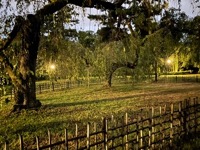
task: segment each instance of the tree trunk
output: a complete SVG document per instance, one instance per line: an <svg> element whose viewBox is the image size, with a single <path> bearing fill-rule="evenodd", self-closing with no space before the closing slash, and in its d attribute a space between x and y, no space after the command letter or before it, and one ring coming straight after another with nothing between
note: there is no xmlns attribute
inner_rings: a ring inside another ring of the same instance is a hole
<svg viewBox="0 0 200 150"><path fill-rule="evenodd" d="M155 75L155 82L158 82L158 69L157 60L155 60L155 67L154 65L155 73L154 71Z"/></svg>
<svg viewBox="0 0 200 150"><path fill-rule="evenodd" d="M106 77L106 86L111 87L112 83L112 78L113 74L118 68L125 67L132 69L134 69L136 67L137 63L135 62L133 63L129 62L125 62L127 63L113 63L109 69L107 70Z"/></svg>
<svg viewBox="0 0 200 150"><path fill-rule="evenodd" d="M115 70L110 70L112 71L107 72L106 77L106 86L111 87L112 83L112 76Z"/></svg>
<svg viewBox="0 0 200 150"><path fill-rule="evenodd" d="M38 17L33 15L28 15L22 28L22 50L20 54L19 67L19 69L17 73L18 80L20 81L20 84L14 84L15 92L14 91L15 100L15 104L13 110L13 111L20 110L24 108L35 108L41 106L41 103L37 100L36 99L36 86L35 81L36 81L35 77L36 63L38 49L40 37L40 21Z"/></svg>

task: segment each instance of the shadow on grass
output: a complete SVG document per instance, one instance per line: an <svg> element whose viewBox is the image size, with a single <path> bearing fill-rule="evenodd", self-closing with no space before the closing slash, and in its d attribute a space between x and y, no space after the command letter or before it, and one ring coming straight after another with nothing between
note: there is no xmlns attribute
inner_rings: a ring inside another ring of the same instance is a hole
<svg viewBox="0 0 200 150"><path fill-rule="evenodd" d="M200 149L200 133L199 131L197 132L190 132L186 135L184 137L184 135L180 138L179 138L174 142L172 147L170 148L174 149L187 150L195 150Z"/></svg>
<svg viewBox="0 0 200 150"><path fill-rule="evenodd" d="M142 100L145 97L159 96L159 95L167 98L167 95L170 94L175 94L180 93L187 94L187 92L197 91L198 90L197 88L183 89L169 89L165 91L162 91L162 89L159 91L144 91L141 93L137 94L133 94L129 96L122 96L113 98L109 98L93 100L81 100L83 101L78 100L74 102L65 102L61 103L51 104L44 105L44 108L53 107L64 107L71 106L86 105L90 105L103 103L115 101L121 101L133 99L133 100L137 98L137 99L141 97Z"/></svg>
<svg viewBox="0 0 200 150"><path fill-rule="evenodd" d="M59 120L61 121L56 121L43 123L39 122L28 124L26 124L22 126L15 131L15 134L19 134L23 135L23 133L27 133L25 134L29 133L33 135L34 136L40 136L38 135L34 135L35 132L35 134L37 133L41 133L37 131L46 131L46 134L49 128L51 130L52 129L56 130L54 129L58 130L60 129L64 130L64 129L63 125L67 122L63 121Z"/></svg>

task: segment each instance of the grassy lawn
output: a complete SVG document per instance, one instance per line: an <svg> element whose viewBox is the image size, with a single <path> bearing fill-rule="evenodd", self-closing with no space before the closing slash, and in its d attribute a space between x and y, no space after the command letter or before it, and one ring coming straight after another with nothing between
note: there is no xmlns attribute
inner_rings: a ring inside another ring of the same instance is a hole
<svg viewBox="0 0 200 150"><path fill-rule="evenodd" d="M101 121L102 117L114 115L115 116L124 114L126 112L131 112L152 107L163 106L170 103L180 101L190 97L200 97L200 84L196 83L150 83L144 84L115 84L110 88L106 88L101 85L94 85L90 87L80 87L68 89L60 91L48 92L37 95L37 98L42 102L43 106L38 110L30 110L28 111L24 110L20 113L14 114L8 114L12 106L12 102L4 104L0 107L0 149L7 139L14 147L17 143L16 140L18 140L18 134L22 134L27 145L31 143L29 142L36 136L43 137L47 135L47 129L50 129L54 135L54 140L60 140L60 135L63 135L63 131L66 127L72 132L74 131L76 122L80 126L84 126L88 122L96 122Z"/></svg>

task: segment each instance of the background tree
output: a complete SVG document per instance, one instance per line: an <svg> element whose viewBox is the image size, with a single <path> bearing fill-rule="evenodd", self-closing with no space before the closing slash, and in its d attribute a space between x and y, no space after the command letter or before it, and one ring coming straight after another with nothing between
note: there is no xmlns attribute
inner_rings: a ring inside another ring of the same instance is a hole
<svg viewBox="0 0 200 150"><path fill-rule="evenodd" d="M177 66L178 70L195 70L198 72L197 68L196 68L199 61L198 60L199 54L198 56L199 51L197 50L199 46L197 45L199 45L197 41L198 37L198 15L194 18L189 18L186 14L181 12L174 9L170 9L169 11L165 12L164 16L161 20L161 26L162 26L166 28L171 32L173 37L172 37L176 42L176 47L174 51L176 54L178 58Z"/></svg>
<svg viewBox="0 0 200 150"><path fill-rule="evenodd" d="M101 37L101 41L103 42L120 41L127 41L123 43L124 47L121 50L125 49L125 51L131 51L127 49L132 42L133 39L137 41L152 33L156 31L155 24L155 16L160 14L162 10L166 8L166 2L160 2L158 3L154 1L126 1L127 7L123 9L115 10L110 10L109 9L107 17L106 15L90 15L89 18L98 20L102 20L100 21L106 26L102 28L97 32ZM136 50L134 51L134 55L135 55L134 59L124 62L112 62L112 57L108 64L106 74L107 85L111 87L111 82L113 73L119 68L123 67L127 67L133 69L137 66L138 63L139 51L141 45L142 47L143 43L142 41L138 46L138 42L134 42L137 43ZM133 29L133 25L134 27L136 29ZM130 37L131 34L131 39ZM127 40L122 40L125 39Z"/></svg>
<svg viewBox="0 0 200 150"><path fill-rule="evenodd" d="M169 57L175 52L176 46L178 42L179 41L174 40L172 33L170 31L163 28L160 29L152 34L147 36L144 43L144 46L141 53L140 60L140 65L137 65L146 72L144 73L147 74L154 74L154 81L157 82L158 80L158 73L162 73L166 72L166 62Z"/></svg>
<svg viewBox="0 0 200 150"><path fill-rule="evenodd" d="M186 54L187 58L186 64L182 66L184 68L188 70L192 70L193 73L197 73L199 69L198 70L199 65L198 65L200 61L200 50L199 52L200 46L199 42L200 28L200 17L198 16L196 16L196 17L188 21L188 23L186 27L185 27L187 32L185 32L184 44L185 50L184 48L183 54Z"/></svg>

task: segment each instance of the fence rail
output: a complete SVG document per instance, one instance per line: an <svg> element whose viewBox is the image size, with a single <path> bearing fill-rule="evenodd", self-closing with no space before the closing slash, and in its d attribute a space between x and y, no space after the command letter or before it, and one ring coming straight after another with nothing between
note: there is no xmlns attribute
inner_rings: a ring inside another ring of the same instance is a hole
<svg viewBox="0 0 200 150"><path fill-rule="evenodd" d="M53 91L62 89L66 89L74 87L84 86L88 86L96 84L98 84L101 82L94 82L94 81L89 83L82 81L60 81L58 82L50 82L40 83L36 84L36 92L39 93L45 92L48 91Z"/></svg>
<svg viewBox="0 0 200 150"><path fill-rule="evenodd" d="M164 75L160 77L159 78L158 80L166 82L173 82L177 83L181 82L179 83L184 82L195 82L199 83L200 81L200 76L198 75Z"/></svg>
<svg viewBox="0 0 200 150"><path fill-rule="evenodd" d="M51 82L37 83L36 86L36 93L42 94L40 93L44 92L53 91L62 89L66 89L74 87L84 86L88 86L96 84L102 84L102 81L98 79L99 80L91 80L90 82L84 81L86 80L68 81L62 81L54 82L56 81ZM195 82L199 83L200 81L200 75L162 75L164 76L160 76L158 80L160 82L171 82L175 83L190 82ZM6 89L5 87L1 87L0 92L0 97L7 96L9 95L11 100L13 97L14 88L10 87ZM114 79L114 82L121 83L128 83L137 82L137 80L129 78L131 77L129 76L126 78L118 78ZM153 77L151 77L151 80L153 80Z"/></svg>
<svg viewBox="0 0 200 150"><path fill-rule="evenodd" d="M126 150L133 149L159 149L168 147L172 147L179 144L177 143L183 139L191 138L196 135L200 130L200 106L198 98L193 98L176 103L168 105L157 107L153 107L148 110L143 110L129 114L126 113L123 117L114 118L112 115L110 118L104 118L100 124L96 123L87 123L85 130L78 130L78 126L79 125L75 124L75 133L72 135L66 128L64 131L64 135L63 140L59 141L53 143L50 131L48 131L48 144L42 145L38 137L36 137L36 145L28 148L24 146L23 138L20 134L19 138L20 150L28 149L35 150L40 150L47 149L52 150L53 148L62 149L74 150L93 149L91 150L104 149L106 150L111 149L122 149ZM4 150L8 150L9 145L6 142Z"/></svg>
<svg viewBox="0 0 200 150"><path fill-rule="evenodd" d="M97 84L102 84L100 80L96 81L95 80L89 83L85 81L81 81L82 80L78 81L71 81L73 82L68 81L54 82L38 83L36 86L36 91L37 93L41 93L47 91L52 91L61 89L65 89L73 87L86 86ZM190 82L194 82L199 83L200 81L200 76L198 75L164 75L159 77L158 82L166 82L179 83ZM121 83L127 83L138 82L134 80L136 79L124 78L118 78L114 79L114 82ZM150 79L153 80L153 78Z"/></svg>

